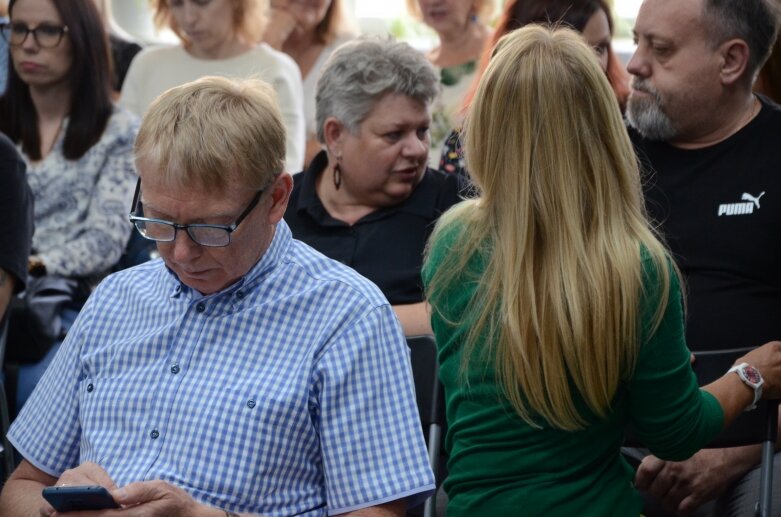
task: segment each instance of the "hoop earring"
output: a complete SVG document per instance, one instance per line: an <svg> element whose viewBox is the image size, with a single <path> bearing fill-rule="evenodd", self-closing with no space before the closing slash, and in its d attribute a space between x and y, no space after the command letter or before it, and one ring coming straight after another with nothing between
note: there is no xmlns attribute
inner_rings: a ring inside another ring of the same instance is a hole
<svg viewBox="0 0 781 517"><path fill-rule="evenodd" d="M334 165L333 176L333 180L334 186L336 190L339 190L341 185L341 169L339 164L338 162Z"/></svg>

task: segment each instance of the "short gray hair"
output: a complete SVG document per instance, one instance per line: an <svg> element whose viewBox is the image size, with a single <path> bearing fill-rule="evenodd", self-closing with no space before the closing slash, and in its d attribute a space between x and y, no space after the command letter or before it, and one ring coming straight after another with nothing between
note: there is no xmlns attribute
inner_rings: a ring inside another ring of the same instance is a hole
<svg viewBox="0 0 781 517"><path fill-rule="evenodd" d="M745 41L749 48L749 58L747 69L752 80L768 57L777 35L777 30L779 10L774 0L705 0L704 5L703 20L715 46L733 38L737 38Z"/></svg>
<svg viewBox="0 0 781 517"><path fill-rule="evenodd" d="M375 103L385 94L397 94L404 95L428 105L432 102L439 92L439 76L424 55L405 43L389 39L361 37L346 43L337 48L325 64L317 83L316 96L317 139L324 144L324 122L332 116L345 125L349 132L355 133L374 107Z"/></svg>

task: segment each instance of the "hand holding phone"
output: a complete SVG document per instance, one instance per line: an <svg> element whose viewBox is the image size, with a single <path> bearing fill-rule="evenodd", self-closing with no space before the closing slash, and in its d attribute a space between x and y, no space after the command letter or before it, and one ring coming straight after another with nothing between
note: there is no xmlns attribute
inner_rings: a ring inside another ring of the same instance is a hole
<svg viewBox="0 0 781 517"><path fill-rule="evenodd" d="M105 487L97 485L77 486L67 486L59 486L47 487L43 489L42 495L56 511L64 513L74 511L95 510L119 508L118 505Z"/></svg>

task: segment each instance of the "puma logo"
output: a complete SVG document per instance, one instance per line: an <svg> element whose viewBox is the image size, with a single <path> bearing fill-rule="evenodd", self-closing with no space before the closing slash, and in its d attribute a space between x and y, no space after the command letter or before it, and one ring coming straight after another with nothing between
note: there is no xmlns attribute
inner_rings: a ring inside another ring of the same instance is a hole
<svg viewBox="0 0 781 517"><path fill-rule="evenodd" d="M755 197L748 193L743 193L741 199L744 201L750 201L754 203L757 209L759 209L760 205L759 201L762 196L766 194L765 193L764 190L759 196Z"/></svg>
<svg viewBox="0 0 781 517"><path fill-rule="evenodd" d="M763 191L756 197L748 193L743 193L741 197L742 202L719 204L717 216L726 216L745 215L752 214L756 208L756 210L760 210L760 200L767 192Z"/></svg>

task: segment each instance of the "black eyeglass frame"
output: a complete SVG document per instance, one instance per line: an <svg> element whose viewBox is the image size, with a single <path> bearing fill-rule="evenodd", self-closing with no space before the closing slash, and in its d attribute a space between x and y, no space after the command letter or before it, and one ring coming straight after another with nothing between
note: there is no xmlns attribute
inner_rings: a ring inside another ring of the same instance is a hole
<svg viewBox="0 0 781 517"><path fill-rule="evenodd" d="M15 24L12 22L0 23L0 35L10 47L21 47L26 41L30 34L32 34L35 42L40 48L56 48L62 41L65 35L69 30L67 25L58 26L46 24L40 24L33 29L23 24ZM56 43L49 45L43 45L38 36L38 32L40 28L56 29L60 32ZM26 32L24 38L18 43L13 43L11 33L15 25L20 27L23 26Z"/></svg>
<svg viewBox="0 0 781 517"><path fill-rule="evenodd" d="M185 230L189 238L195 243L201 246L218 248L228 246L231 242L231 234L236 230L239 225L251 212L257 205L266 188L259 190L244 210L233 223L229 225L207 224L196 223L192 224L181 224L160 219L143 217L138 215L138 210L142 205L140 200L141 184L141 180L139 177L136 187L130 213L128 218L143 238L157 242L171 242L175 241L178 230ZM227 233L227 243L222 245L206 244L198 241L193 235L190 230L192 228L209 228L223 230ZM162 224L172 227L174 231L172 239L158 239L145 235L143 231L138 227L138 223L144 223L146 222Z"/></svg>

